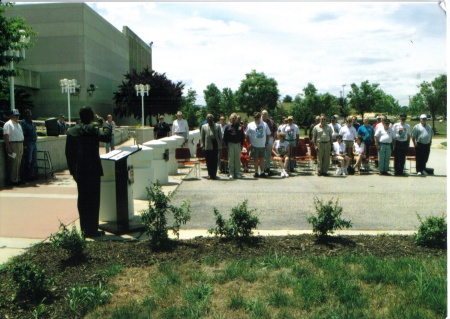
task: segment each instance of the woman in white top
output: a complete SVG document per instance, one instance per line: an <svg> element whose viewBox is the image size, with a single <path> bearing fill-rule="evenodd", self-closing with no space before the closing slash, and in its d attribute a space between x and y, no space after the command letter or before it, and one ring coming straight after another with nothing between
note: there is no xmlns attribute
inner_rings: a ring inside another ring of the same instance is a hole
<svg viewBox="0 0 450 319"><path fill-rule="evenodd" d="M365 145L363 141L362 142L362 137L363 136L359 135L356 138L355 143L353 146L353 150L354 158L356 161L355 165L356 169L355 171L357 175L360 175L360 167L363 159L365 159Z"/></svg>
<svg viewBox="0 0 450 319"><path fill-rule="evenodd" d="M345 145L343 141L342 140L342 136L337 134L336 138L336 142L333 143L333 159L338 161L340 164L341 168L337 168L336 173L336 175L344 175L344 177L347 173L348 175L347 168L350 162L350 158L345 152Z"/></svg>
<svg viewBox="0 0 450 319"><path fill-rule="evenodd" d="M289 177L289 174L285 171L288 170L289 160L289 156L288 156L290 148L289 144L290 143L285 140L286 138L286 133L282 132L281 132L277 134L277 135L279 139L275 141L272 147L272 150L273 160L279 162L281 169L280 176L283 177Z"/></svg>

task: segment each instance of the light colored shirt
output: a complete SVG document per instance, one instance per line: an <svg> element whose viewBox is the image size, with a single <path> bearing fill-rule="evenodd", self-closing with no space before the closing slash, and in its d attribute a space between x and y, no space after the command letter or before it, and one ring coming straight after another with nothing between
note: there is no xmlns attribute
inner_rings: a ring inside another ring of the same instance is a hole
<svg viewBox="0 0 450 319"><path fill-rule="evenodd" d="M403 142L407 141L409 136L410 136L410 126L407 124L401 124L401 122L400 122L393 124L392 128L394 132L394 136L395 140Z"/></svg>
<svg viewBox="0 0 450 319"><path fill-rule="evenodd" d="M184 119L178 120L178 119L174 121L172 125L172 135L179 133L185 133L189 132L189 129L187 121Z"/></svg>
<svg viewBox="0 0 450 319"><path fill-rule="evenodd" d="M325 124L324 124L322 128L321 124L319 124L314 127L313 132L313 140L315 143L324 142L331 142L332 140L332 129L329 125Z"/></svg>
<svg viewBox="0 0 450 319"><path fill-rule="evenodd" d="M269 128L267 124L261 120L259 124L256 124L256 122L253 122L249 123L247 128L246 135L247 135L249 140L252 147L263 148L265 147L266 143L266 137L271 135L270 129Z"/></svg>
<svg viewBox="0 0 450 319"><path fill-rule="evenodd" d="M383 125L383 127L379 127L374 136L377 138L379 144L380 143L392 143L393 138L394 134L391 127L386 130Z"/></svg>
<svg viewBox="0 0 450 319"><path fill-rule="evenodd" d="M299 127L295 124L290 125L288 124L284 126L281 132L285 132L286 134L286 141L292 141L296 140L297 136L301 135L300 134Z"/></svg>
<svg viewBox="0 0 450 319"><path fill-rule="evenodd" d="M357 135L356 129L352 126L348 127L349 126L345 125L343 126L342 126L339 132L339 135L341 135L344 142L345 141L354 141Z"/></svg>
<svg viewBox="0 0 450 319"><path fill-rule="evenodd" d="M9 142L19 142L24 141L24 137L22 127L19 123L12 120L9 120L4 124L3 129L3 135L7 134L9 137Z"/></svg>
<svg viewBox="0 0 450 319"><path fill-rule="evenodd" d="M365 145L364 142L360 142L362 143L359 145L356 143L353 144L355 153L354 151L354 153L359 155L363 154L365 149Z"/></svg>
<svg viewBox="0 0 450 319"><path fill-rule="evenodd" d="M345 143L341 142L342 143L338 143L337 141L333 143L333 150L335 154L336 155L340 155L344 154L345 150Z"/></svg>
<svg viewBox="0 0 450 319"><path fill-rule="evenodd" d="M413 127L413 129L411 133L411 137L417 142L421 143L422 144L427 144L431 143L433 132L431 127L428 123L424 126L420 123Z"/></svg>
<svg viewBox="0 0 450 319"><path fill-rule="evenodd" d="M331 123L329 124L333 131L332 134L333 141L336 141L336 138L339 133L340 129L341 129L341 125L340 124L336 122L335 124Z"/></svg>

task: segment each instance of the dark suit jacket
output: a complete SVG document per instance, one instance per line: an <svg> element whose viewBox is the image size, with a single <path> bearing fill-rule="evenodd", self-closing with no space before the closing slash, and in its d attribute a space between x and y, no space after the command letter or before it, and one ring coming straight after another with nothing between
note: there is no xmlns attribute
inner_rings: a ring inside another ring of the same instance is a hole
<svg viewBox="0 0 450 319"><path fill-rule="evenodd" d="M213 128L212 130L208 123L202 126L201 131L201 146L206 150L213 150L213 145L211 135L212 134L214 135L217 141L219 151L222 147L222 137L220 125L219 125L215 123L213 124Z"/></svg>
<svg viewBox="0 0 450 319"><path fill-rule="evenodd" d="M101 176L103 176L103 172L99 152L99 142L111 142L111 127L107 125L101 127L97 124L77 124L77 125L69 129L67 133L67 138L65 152L70 173L76 181L79 175L86 174Z"/></svg>

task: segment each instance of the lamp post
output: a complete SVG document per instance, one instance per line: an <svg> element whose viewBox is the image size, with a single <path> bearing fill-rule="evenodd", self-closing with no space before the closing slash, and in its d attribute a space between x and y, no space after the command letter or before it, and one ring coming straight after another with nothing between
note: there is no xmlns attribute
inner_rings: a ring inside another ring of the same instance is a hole
<svg viewBox="0 0 450 319"><path fill-rule="evenodd" d="M12 73L14 70L14 58L25 59L25 48L26 44L30 41L30 37L25 36L25 30L19 30L20 38L18 43L12 43L12 47L4 53L4 56L8 56L11 57L10 66L11 75L9 80L10 84L10 107L11 111L15 109L15 85L14 76Z"/></svg>
<svg viewBox="0 0 450 319"><path fill-rule="evenodd" d="M68 108L69 126L71 122L70 100L70 94L76 92L77 85L77 81L78 80L74 79L69 80L65 78L59 81L62 91L62 93L67 93L68 103Z"/></svg>
<svg viewBox="0 0 450 319"><path fill-rule="evenodd" d="M346 98L345 100L345 94L344 89L346 85L347 84L343 84L342 86L343 90L342 91L343 104L345 107L345 102Z"/></svg>
<svg viewBox="0 0 450 319"><path fill-rule="evenodd" d="M134 86L134 87L136 91L136 96L137 96L141 95L142 107L142 127L144 127L144 118L145 120L144 113L144 95L147 94L147 97L150 89L150 85L148 84L138 84Z"/></svg>

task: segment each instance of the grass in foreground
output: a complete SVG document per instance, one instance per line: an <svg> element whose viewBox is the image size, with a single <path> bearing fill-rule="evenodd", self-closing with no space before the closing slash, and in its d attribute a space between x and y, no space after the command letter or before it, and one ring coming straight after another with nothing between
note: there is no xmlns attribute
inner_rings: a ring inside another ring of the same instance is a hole
<svg viewBox="0 0 450 319"><path fill-rule="evenodd" d="M228 318L417 318L444 318L446 313L446 258L380 258L368 255L364 256L350 254L332 257L308 256L300 259L277 254L271 254L263 257L257 257L220 261L213 255L204 257L196 262L191 261L186 263L168 262L141 268L126 268L117 276L112 284L115 289L110 303L96 309L86 318Z"/></svg>

